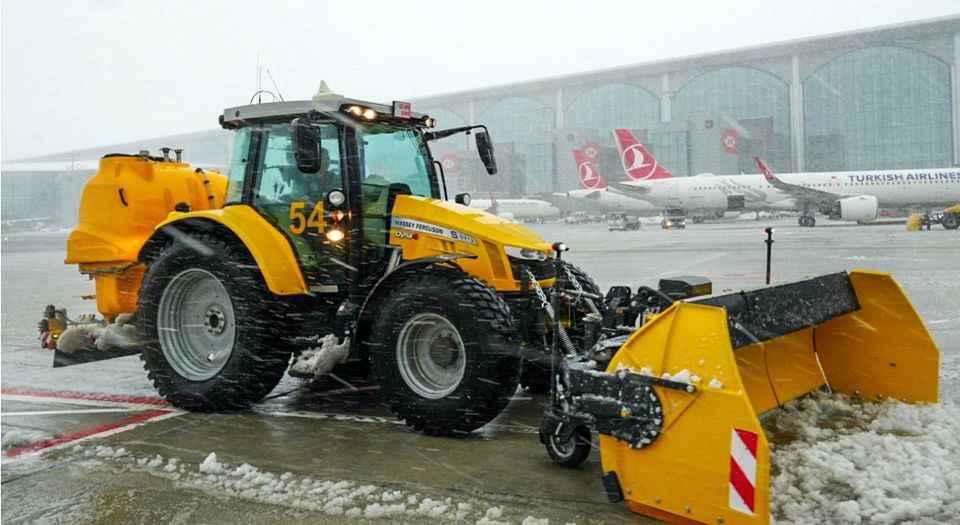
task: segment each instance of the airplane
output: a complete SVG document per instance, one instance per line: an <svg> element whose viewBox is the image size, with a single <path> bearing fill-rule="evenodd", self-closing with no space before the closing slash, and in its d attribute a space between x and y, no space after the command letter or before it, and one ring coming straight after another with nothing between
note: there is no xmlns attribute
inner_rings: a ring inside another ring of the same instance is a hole
<svg viewBox="0 0 960 525"><path fill-rule="evenodd" d="M480 209L493 214L507 221L535 219L540 220L559 217L559 209L546 201L534 199L497 199L491 192L490 199L472 199L468 205L472 208Z"/></svg>
<svg viewBox="0 0 960 525"><path fill-rule="evenodd" d="M582 149L574 149L573 154L583 189L573 190L563 193L555 193L556 196L572 198L589 202L606 211L616 211L649 214L654 214L660 210L651 204L616 192L610 191L601 176L599 170Z"/></svg>
<svg viewBox="0 0 960 525"><path fill-rule="evenodd" d="M733 211L756 210L798 210L802 213L797 222L803 227L813 227L816 223L814 212L820 212L832 220L869 221L877 218L879 206L900 206L945 205L960 200L960 168L803 173L774 176L759 159L755 159L763 175L723 175L703 174L691 177L663 178L654 179L648 177L610 184L614 190L652 204L659 208L678 207L695 210ZM626 159L626 148L621 144L621 155Z"/></svg>
<svg viewBox="0 0 960 525"><path fill-rule="evenodd" d="M23 231L39 229L45 227L45 222L52 219L51 215L46 217L38 217L14 219L9 219L0 221L0 226L3 232L9 232L19 230Z"/></svg>
<svg viewBox="0 0 960 525"><path fill-rule="evenodd" d="M637 181L675 178L675 176L663 168L649 152L633 135L628 129L613 129L613 134L618 146L622 166L629 180Z"/></svg>

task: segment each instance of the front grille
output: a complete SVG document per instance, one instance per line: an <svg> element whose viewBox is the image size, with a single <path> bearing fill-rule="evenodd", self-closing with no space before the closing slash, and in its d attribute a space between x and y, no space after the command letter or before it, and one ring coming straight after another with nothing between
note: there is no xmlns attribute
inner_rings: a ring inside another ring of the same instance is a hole
<svg viewBox="0 0 960 525"><path fill-rule="evenodd" d="M522 270L525 268L530 270L538 281L552 279L556 276L552 259L548 259L543 261L528 260L508 257L513 275L514 279L519 280L523 274Z"/></svg>

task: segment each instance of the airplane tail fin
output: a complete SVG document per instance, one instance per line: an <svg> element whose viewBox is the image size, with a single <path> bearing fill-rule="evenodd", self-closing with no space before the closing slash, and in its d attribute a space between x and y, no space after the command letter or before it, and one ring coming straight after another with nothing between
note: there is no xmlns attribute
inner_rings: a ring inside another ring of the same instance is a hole
<svg viewBox="0 0 960 525"><path fill-rule="evenodd" d="M769 168L765 164L757 155L754 159L766 181L769 183L779 182L779 181Z"/></svg>
<svg viewBox="0 0 960 525"><path fill-rule="evenodd" d="M629 130L623 128L612 130L617 143L624 172L630 180L641 180L673 178L673 174L663 168L642 144L641 145Z"/></svg>
<svg viewBox="0 0 960 525"><path fill-rule="evenodd" d="M573 155L578 171L578 175L584 188L590 190L599 190L607 187L594 163L589 159L584 150L578 149L573 149Z"/></svg>

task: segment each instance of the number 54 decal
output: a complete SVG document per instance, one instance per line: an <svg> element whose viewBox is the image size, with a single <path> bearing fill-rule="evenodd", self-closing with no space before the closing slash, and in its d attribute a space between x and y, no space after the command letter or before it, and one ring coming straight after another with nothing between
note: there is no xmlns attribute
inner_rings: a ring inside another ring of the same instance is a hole
<svg viewBox="0 0 960 525"><path fill-rule="evenodd" d="M289 228L292 234L300 235L308 228L316 228L317 233L321 233L325 224L323 217L323 202L318 202L307 217L305 213L307 207L307 203L300 201L290 203L289 214L290 223Z"/></svg>

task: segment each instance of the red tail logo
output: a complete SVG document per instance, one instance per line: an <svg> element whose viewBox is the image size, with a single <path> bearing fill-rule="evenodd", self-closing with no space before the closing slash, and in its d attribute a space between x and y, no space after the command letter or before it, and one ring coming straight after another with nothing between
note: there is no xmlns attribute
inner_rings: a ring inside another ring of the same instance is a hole
<svg viewBox="0 0 960 525"><path fill-rule="evenodd" d="M587 190L600 189L605 189L606 185L601 178L598 171L592 161L590 161L587 154L584 150L574 149L573 153L576 164L578 168L578 174L582 184Z"/></svg>
<svg viewBox="0 0 960 525"><path fill-rule="evenodd" d="M615 129L613 132L619 148L623 168L629 179L634 180L640 180L670 178L675 177L671 173L662 168L649 152L639 143L628 129Z"/></svg>
<svg viewBox="0 0 960 525"><path fill-rule="evenodd" d="M772 183L778 180L777 179L772 172L759 157L755 157L754 159L766 181Z"/></svg>

